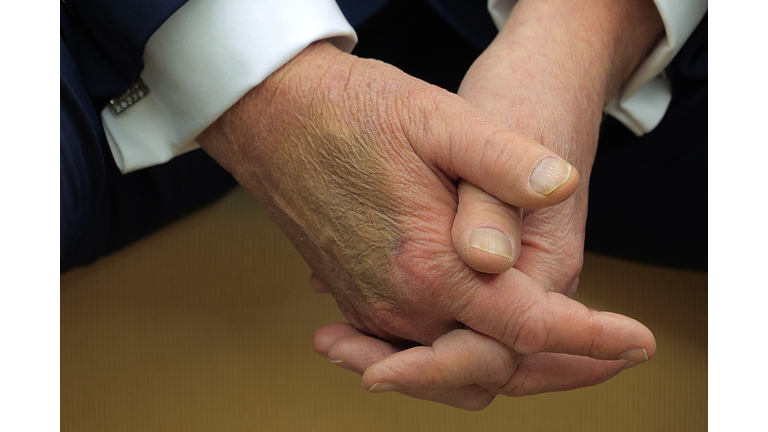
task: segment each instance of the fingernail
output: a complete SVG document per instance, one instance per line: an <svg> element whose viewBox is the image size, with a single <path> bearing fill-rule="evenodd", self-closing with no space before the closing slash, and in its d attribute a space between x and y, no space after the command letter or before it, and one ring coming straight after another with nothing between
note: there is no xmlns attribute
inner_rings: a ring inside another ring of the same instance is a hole
<svg viewBox="0 0 768 432"><path fill-rule="evenodd" d="M376 383L367 390L372 393L380 393L384 392L399 391L403 389L400 385L393 383Z"/></svg>
<svg viewBox="0 0 768 432"><path fill-rule="evenodd" d="M633 367L638 365L639 363L634 362L630 361L629 361L622 370L626 370Z"/></svg>
<svg viewBox="0 0 768 432"><path fill-rule="evenodd" d="M468 246L494 255L501 256L507 259L512 259L512 245L508 237L498 230L490 228L477 228L471 232L468 238Z"/></svg>
<svg viewBox="0 0 768 432"><path fill-rule="evenodd" d="M542 195L548 196L566 182L570 176L572 167L569 163L561 159L553 157L546 157L540 161L533 171L529 179L529 183L533 190Z"/></svg>
<svg viewBox="0 0 768 432"><path fill-rule="evenodd" d="M357 372L357 370L350 364L343 360L337 360L331 359L330 362L335 365L347 370L355 372Z"/></svg>
<svg viewBox="0 0 768 432"><path fill-rule="evenodd" d="M636 363L642 363L647 361L648 359L647 351L643 348L637 348L628 350L620 355L619 358L625 360Z"/></svg>

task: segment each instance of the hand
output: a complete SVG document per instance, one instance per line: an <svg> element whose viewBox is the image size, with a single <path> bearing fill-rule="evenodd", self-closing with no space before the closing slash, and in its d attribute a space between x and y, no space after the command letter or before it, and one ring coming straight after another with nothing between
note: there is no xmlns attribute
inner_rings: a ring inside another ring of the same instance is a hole
<svg viewBox="0 0 768 432"><path fill-rule="evenodd" d="M512 244L521 243L521 253L515 267L553 290L572 296L576 291L583 258L589 178L596 151L603 107L612 99L622 84L663 34L661 19L651 0L610 2L585 0L578 2L555 0L521 0L516 6L500 34L469 70L458 93L494 120L541 143L561 155L578 169L581 175L580 188L569 200L555 207L522 211L505 205L490 194L466 181L459 185L459 210L454 227L454 244L468 265L481 270L496 273L506 270L510 265L481 269L476 262L483 263L487 258L476 259L464 253L468 248L465 234L480 226L492 224L514 234Z"/></svg>
<svg viewBox="0 0 768 432"><path fill-rule="evenodd" d="M654 342L650 331L634 320L616 314L592 312L580 304L548 290L519 271L511 271L497 277L480 274L463 263L449 238L456 209L456 179L465 178L507 203L529 208L552 205L567 198L577 186L577 172L565 168L543 195L528 183L543 160L554 159L555 165L566 166L555 153L489 120L459 97L422 82L380 62L360 59L340 52L327 43L318 43L307 49L246 96L197 139L201 146L227 169L271 214L333 295L346 318L358 329L390 341L430 344L449 331L466 326L493 337L522 354L551 350L613 360L629 350L644 349L653 354Z"/></svg>
<svg viewBox="0 0 768 432"><path fill-rule="evenodd" d="M374 393L396 391L416 398L433 401L468 410L480 410L489 405L496 396L523 396L547 392L568 390L597 384L636 364L621 360L597 360L589 357L548 353L521 355L494 339L469 329L458 329L441 336L430 346L421 346L400 350L391 344L363 333L346 323L333 323L320 328L313 337L313 347L318 353L328 356L336 365L362 375L365 388Z"/></svg>
<svg viewBox="0 0 768 432"><path fill-rule="evenodd" d="M555 8L555 14L565 15L564 25L557 25L558 18L546 10L553 2L538 2L550 19L542 19L541 11L533 8L532 3L521 1L501 34L468 72L459 93L494 119L553 148L577 167L582 174L582 187L564 203L551 208L523 211L507 204L470 182L462 180L459 185L459 210L452 230L455 247L466 263L480 271L498 273L507 270L514 262L502 262L470 246L471 234L477 228L492 227L522 246L515 268L554 291L571 296L576 292L582 260L587 203L588 177L596 148L602 108L640 59L625 58L615 63L617 70L601 69L601 59L610 63L611 50L604 50L602 57L591 57L581 36L600 53L602 49L588 33L573 27L590 21L578 15L592 13L581 4ZM459 337L454 335L440 339L431 347L412 348L395 354L396 348L337 324L324 327L316 333L314 344L317 351L362 374L367 388L373 383L390 383L389 387L411 395L470 409L485 406L496 394L522 395L595 384L611 377L632 363L600 361L582 357L542 354L522 357L490 338L467 330ZM648 35L645 48L635 46L634 53L642 56L659 35L660 21L644 3L622 11L624 18L648 17L648 23L640 19ZM545 28L530 27L531 23L552 23ZM579 54L586 54L587 63L578 65ZM315 281L316 290L322 290Z"/></svg>

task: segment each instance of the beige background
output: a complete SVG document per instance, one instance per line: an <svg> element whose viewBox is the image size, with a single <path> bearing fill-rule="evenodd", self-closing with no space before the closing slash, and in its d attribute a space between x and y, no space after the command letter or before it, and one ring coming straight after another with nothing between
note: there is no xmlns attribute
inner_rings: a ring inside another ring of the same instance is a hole
<svg viewBox="0 0 768 432"><path fill-rule="evenodd" d="M522 398L499 398L483 412L467 412L394 394L367 394L357 375L337 367L313 351L309 342L314 330L327 322L343 320L331 297L314 294L308 286L309 268L268 216L239 188L220 201L84 269L75 270L61 276L61 431L432 431L704 431L707 427L707 275L659 268L587 254L577 298L588 305L629 315L646 324L657 336L658 350L656 358L594 388Z"/></svg>

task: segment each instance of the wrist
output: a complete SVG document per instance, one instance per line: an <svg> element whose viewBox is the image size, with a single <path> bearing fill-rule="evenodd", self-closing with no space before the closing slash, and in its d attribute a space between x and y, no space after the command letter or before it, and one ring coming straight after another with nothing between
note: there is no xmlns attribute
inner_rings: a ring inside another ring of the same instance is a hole
<svg viewBox="0 0 768 432"><path fill-rule="evenodd" d="M572 163L587 178L596 149L603 108L663 33L663 25L651 0L625 0L617 1L595 0L520 0L496 39L471 67L462 84L459 94L480 109L514 130L524 134L552 149Z"/></svg>
<svg viewBox="0 0 768 432"><path fill-rule="evenodd" d="M306 104L315 99L306 95L311 94L318 96L329 77L334 75L333 71L343 71L345 64L345 59L351 56L339 50L328 41L319 41L310 45L246 94L202 133L196 138L200 146L240 181L240 170L251 171L255 168L269 166L271 162L269 158L284 144L281 139L274 139L280 132L295 129L294 123L301 120L295 113L303 112Z"/></svg>
<svg viewBox="0 0 768 432"><path fill-rule="evenodd" d="M498 45L499 50L515 57L518 62L516 66L525 68L527 73L536 75L542 80L565 83L574 83L579 85L562 85L558 90L559 98L568 97L582 99L599 100L602 108L610 101L623 83L639 65L664 34L663 22L652 0L520 0L513 10L506 24L492 45Z"/></svg>

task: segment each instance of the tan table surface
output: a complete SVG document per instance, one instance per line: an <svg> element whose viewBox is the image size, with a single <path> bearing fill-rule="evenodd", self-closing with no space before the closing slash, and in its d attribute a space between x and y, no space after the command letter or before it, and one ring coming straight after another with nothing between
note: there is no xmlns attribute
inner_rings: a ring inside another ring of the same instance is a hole
<svg viewBox="0 0 768 432"><path fill-rule="evenodd" d="M344 320L331 297L314 294L308 286L310 270L280 230L242 190L238 189L214 204L90 266L61 276L61 431L73 431L431 431L704 431L707 427L707 275L643 265L587 254L577 298L590 306L634 316L654 331L658 344L658 354L650 363L638 366L599 386L567 392L522 398L499 398L482 412L467 412L394 394L368 394L357 375L334 366L313 351L309 342L314 330L327 322Z"/></svg>

